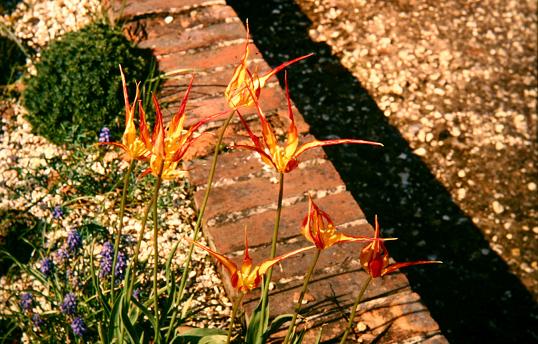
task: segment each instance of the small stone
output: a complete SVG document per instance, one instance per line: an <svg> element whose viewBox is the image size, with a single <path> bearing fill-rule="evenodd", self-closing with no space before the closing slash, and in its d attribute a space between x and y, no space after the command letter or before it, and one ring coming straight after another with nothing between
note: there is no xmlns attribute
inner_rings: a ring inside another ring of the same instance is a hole
<svg viewBox="0 0 538 344"><path fill-rule="evenodd" d="M511 251L512 255L518 257L519 257L521 252L519 248L513 248Z"/></svg>
<svg viewBox="0 0 538 344"><path fill-rule="evenodd" d="M529 182L531 183L528 183L527 188L531 191L535 191L537 188L537 184L533 182Z"/></svg>
<svg viewBox="0 0 538 344"><path fill-rule="evenodd" d="M458 174L458 177L462 178L466 176L466 172L463 170L459 170L457 174Z"/></svg>
<svg viewBox="0 0 538 344"><path fill-rule="evenodd" d="M495 145L495 149L499 151L499 150L503 150L505 147L505 146L502 142L498 141L500 142L496 142Z"/></svg>
<svg viewBox="0 0 538 344"><path fill-rule="evenodd" d="M425 148L421 147L415 150L414 151L415 154L419 156L425 156L427 152Z"/></svg>
<svg viewBox="0 0 538 344"><path fill-rule="evenodd" d="M506 238L510 240L514 237L513 236L511 233L507 233L509 234L506 234Z"/></svg>
<svg viewBox="0 0 538 344"><path fill-rule="evenodd" d="M504 209L503 205L498 202L499 201L494 201L492 204L493 211L497 214L501 214L504 210Z"/></svg>
<svg viewBox="0 0 538 344"><path fill-rule="evenodd" d="M175 19L174 18L173 16L169 16L165 17L164 22L167 24L173 23L171 22Z"/></svg>
<svg viewBox="0 0 538 344"><path fill-rule="evenodd" d="M368 328L368 326L363 322L359 322L356 327L357 331L360 332L365 332Z"/></svg>
<svg viewBox="0 0 538 344"><path fill-rule="evenodd" d="M534 232L532 233L538 234L538 227L533 227L532 231Z"/></svg>

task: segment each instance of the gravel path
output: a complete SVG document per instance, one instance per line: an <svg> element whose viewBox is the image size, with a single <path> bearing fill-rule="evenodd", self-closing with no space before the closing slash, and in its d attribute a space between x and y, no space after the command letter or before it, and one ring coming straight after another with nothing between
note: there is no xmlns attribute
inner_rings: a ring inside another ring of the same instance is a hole
<svg viewBox="0 0 538 344"><path fill-rule="evenodd" d="M15 102L2 102L0 106L2 117L0 140L0 210L27 211L38 220L50 223L50 229L44 238L47 246L65 238L69 230L89 223L97 224L112 233L116 225L119 205L119 190L73 200L80 185L61 174L47 163L52 160L70 161L73 152L49 143L43 138L32 134L30 124L24 119L25 109ZM57 0L53 1L39 0L26 0L18 4L11 12L0 17L3 23L13 31L18 38L36 51L39 57L39 51L49 42L67 32L77 30L101 15L100 0ZM182 242L174 258L173 266L179 269L185 260L189 244L186 239L192 237L195 218L195 211L189 184L183 181L163 183L161 193L159 252L160 263L164 265L169 252L178 241ZM232 304L226 296L221 281L213 263L204 251L195 250L192 261L193 267L187 292L194 296L190 307L202 309L188 325L226 328ZM117 154L114 149L90 150L86 159L75 165L78 174L93 173L106 179L115 167L125 172L127 163L116 164ZM150 183L138 181L134 194L134 200L126 210L124 232L125 236L134 240L138 235L144 204L149 198ZM8 302L10 294L25 289L41 290L39 283L24 275L14 280L0 276L0 314L5 314L18 307L16 303ZM147 268L152 269L151 231L147 230L141 248L140 261L148 261ZM53 219L53 208L61 204L65 215L61 220ZM32 73L32 61L28 61L28 68ZM99 252L101 247L96 247L94 252Z"/></svg>
<svg viewBox="0 0 538 344"><path fill-rule="evenodd" d="M401 0L396 2L374 1L297 1L314 22L309 32L313 40L326 42L341 59L342 64L352 72L369 92L392 125L397 127L418 156L422 157L437 178L450 192L454 200L472 219L488 239L492 249L504 259L527 287L538 297L538 224L537 161L538 154L536 105L537 89L536 1L455 1L441 2Z"/></svg>

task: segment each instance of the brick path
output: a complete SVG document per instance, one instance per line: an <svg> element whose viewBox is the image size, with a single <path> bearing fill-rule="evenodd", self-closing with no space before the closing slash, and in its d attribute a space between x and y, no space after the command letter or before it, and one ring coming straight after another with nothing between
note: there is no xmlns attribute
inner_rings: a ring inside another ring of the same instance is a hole
<svg viewBox="0 0 538 344"><path fill-rule="evenodd" d="M111 13L126 20L126 34L132 39L139 41L141 47L151 48L157 57L161 71L166 73L181 69L195 69L196 78L188 107L190 123L206 116L226 109L223 92L235 66L243 52L246 33L243 25L233 10L224 1L178 0L127 0L122 10L117 0ZM217 251L240 260L243 247L243 228L247 226L252 259L258 262L268 256L277 197L277 174L263 167L259 159L249 152L233 151L220 155L217 172L205 217L203 230L210 243ZM372 230L360 208L346 188L332 164L320 148L304 154L300 167L285 176L284 202L278 248L278 254L307 245L299 232L300 223L307 210L307 194L312 195L320 207L329 213L341 231L357 235L372 235ZM411 290L405 276L399 272L372 282L357 313L357 319L367 328L358 335L364 342L393 343L447 343L438 327L416 293ZM324 339L330 339L340 334L347 321L343 316L349 309L366 275L360 268L358 257L360 246L356 244L346 244L328 250L322 253L307 295L308 302L303 308L307 311L306 324L315 327L324 324ZM273 275L274 287L271 293L271 311L274 315L292 311L294 300L302 283L302 278L313 252L286 260L275 268ZM287 128L287 109L283 91L276 80L262 92L261 105L277 132L284 133ZM200 205L211 159L210 155L214 138L206 137L206 143L197 151L202 157L188 163L191 175L190 181L196 187L195 200ZM169 102L169 108L175 109L188 82L189 76L180 75L165 82L159 98ZM250 142L243 128L237 121L231 124L225 136L225 143ZM311 140L308 126L295 108L296 120L303 142ZM271 69L252 45L253 64L262 72ZM251 295L244 303L247 311L255 307L256 297ZM229 279L224 277L227 292L232 292ZM259 128L254 116L250 116L253 129ZM305 343L311 342L316 330L309 333ZM253 114L253 108L242 112L248 117ZM208 126L215 129L221 124L216 122ZM301 68L300 63L292 68Z"/></svg>

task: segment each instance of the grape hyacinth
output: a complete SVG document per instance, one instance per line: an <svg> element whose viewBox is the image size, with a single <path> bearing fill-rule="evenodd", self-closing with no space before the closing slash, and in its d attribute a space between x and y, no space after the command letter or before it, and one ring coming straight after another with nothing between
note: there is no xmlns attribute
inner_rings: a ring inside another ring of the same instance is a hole
<svg viewBox="0 0 538 344"><path fill-rule="evenodd" d="M65 248L61 248L57 250L56 255L57 260L61 263L65 263L69 258L69 254L67 250Z"/></svg>
<svg viewBox="0 0 538 344"><path fill-rule="evenodd" d="M86 326L82 318L80 317L76 317L72 320L71 325L71 327L75 335L83 337L84 335L87 330Z"/></svg>
<svg viewBox="0 0 538 344"><path fill-rule="evenodd" d="M67 242L67 248L68 252L72 253L76 253L82 246L82 238L80 234L77 230L73 229L68 233Z"/></svg>
<svg viewBox="0 0 538 344"><path fill-rule="evenodd" d="M49 277L52 273L54 268L54 264L52 260L48 258L46 258L41 261L39 269L46 277Z"/></svg>
<svg viewBox="0 0 538 344"><path fill-rule="evenodd" d="M117 281L121 281L123 278L127 264L127 258L126 254L122 251L119 251L118 254L115 270L115 276L117 280Z"/></svg>
<svg viewBox="0 0 538 344"><path fill-rule="evenodd" d="M112 267L114 255L114 245L108 241L104 243L100 253L101 257L100 262L100 269L99 276L102 278L108 276L112 273ZM123 251L119 251L117 257L115 272L116 282L122 281L127 265L127 255Z"/></svg>
<svg viewBox="0 0 538 344"><path fill-rule="evenodd" d="M100 254L101 255L100 264L100 271L99 275L101 278L110 275L112 270L113 257L114 253L114 248L112 243L108 241L103 244Z"/></svg>
<svg viewBox="0 0 538 344"><path fill-rule="evenodd" d="M61 312L67 315L71 315L75 314L77 305L77 302L76 297L74 293L70 293L66 294L61 305Z"/></svg>
<svg viewBox="0 0 538 344"><path fill-rule="evenodd" d="M36 313L32 315L32 321L35 327L39 330L41 325L43 324L43 320L39 314Z"/></svg>
<svg viewBox="0 0 538 344"><path fill-rule="evenodd" d="M23 311L29 311L31 308L33 303L33 299L32 294L28 293L22 293L20 297L20 306Z"/></svg>
<svg viewBox="0 0 538 344"><path fill-rule="evenodd" d="M53 208L52 215L54 219L58 219L62 218L64 214L62 209L60 205L58 205Z"/></svg>
<svg viewBox="0 0 538 344"><path fill-rule="evenodd" d="M109 128L105 127L103 127L100 131L99 136L99 140L97 140L101 143L108 142L110 142L110 132Z"/></svg>

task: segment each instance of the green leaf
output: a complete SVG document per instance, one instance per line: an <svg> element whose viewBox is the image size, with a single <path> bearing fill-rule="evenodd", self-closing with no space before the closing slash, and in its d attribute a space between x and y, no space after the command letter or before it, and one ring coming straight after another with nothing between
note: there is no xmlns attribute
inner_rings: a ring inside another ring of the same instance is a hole
<svg viewBox="0 0 538 344"><path fill-rule="evenodd" d="M111 312L108 327L108 338L114 338L114 332L118 327L119 329L119 313L121 301L121 300L120 296L115 301Z"/></svg>
<svg viewBox="0 0 538 344"><path fill-rule="evenodd" d="M221 329L209 328L193 328L182 333L176 336L170 343L193 344L221 344L226 343L227 336L225 331Z"/></svg>
<svg viewBox="0 0 538 344"><path fill-rule="evenodd" d="M225 335L213 335L205 337L204 337L197 343L200 344L225 344L227 340L227 336Z"/></svg>
<svg viewBox="0 0 538 344"><path fill-rule="evenodd" d="M292 340L292 344L301 344L303 341L304 336L306 332L303 328L298 334L295 334Z"/></svg>
<svg viewBox="0 0 538 344"><path fill-rule="evenodd" d="M129 316L128 312L129 308L125 306L124 308L125 304L124 302L120 302L120 312L122 323L124 327L127 331L127 333L133 343L140 343L140 339L136 330L133 326L129 318Z"/></svg>
<svg viewBox="0 0 538 344"><path fill-rule="evenodd" d="M273 320L263 335L263 341L266 342L272 334L277 332L283 324L287 322L292 320L293 316L292 314L282 314L273 319Z"/></svg>
<svg viewBox="0 0 538 344"><path fill-rule="evenodd" d="M264 335L267 328L267 322L269 310L266 304L265 311L266 314L262 314L262 303L265 301L262 299L257 306L253 312L250 320L248 324L246 336L246 342L250 344L265 344Z"/></svg>

